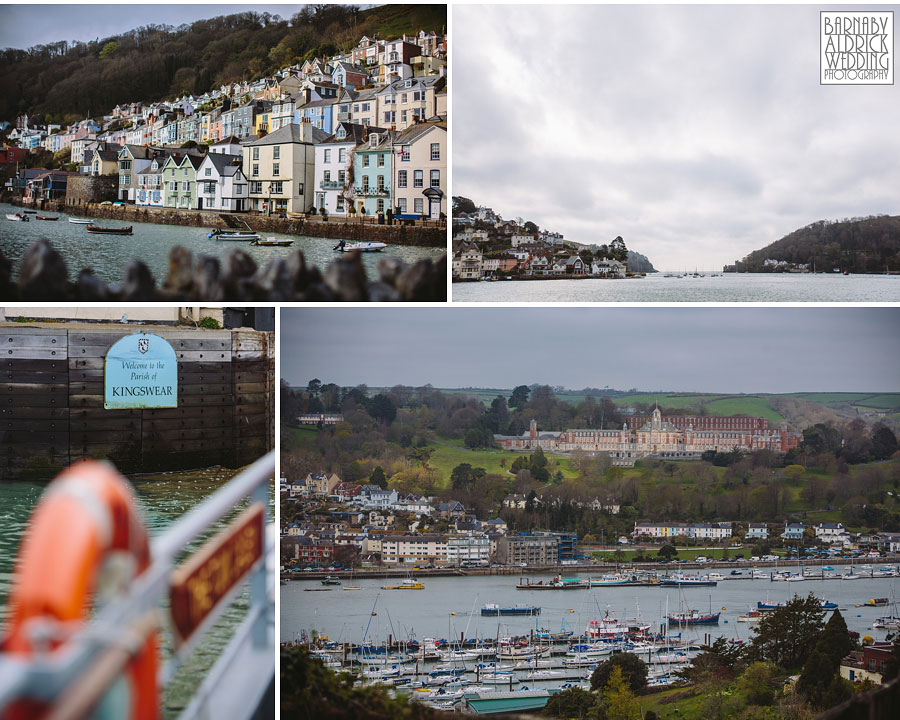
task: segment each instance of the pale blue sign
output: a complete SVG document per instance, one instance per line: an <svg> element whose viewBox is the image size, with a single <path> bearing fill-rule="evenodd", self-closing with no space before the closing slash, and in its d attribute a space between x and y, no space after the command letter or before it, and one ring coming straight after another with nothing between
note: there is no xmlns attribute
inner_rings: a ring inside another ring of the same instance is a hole
<svg viewBox="0 0 900 720"><path fill-rule="evenodd" d="M105 382L104 409L173 408L178 406L178 378L176 353L167 340L157 335L141 333L123 337L110 348L105 357Z"/></svg>

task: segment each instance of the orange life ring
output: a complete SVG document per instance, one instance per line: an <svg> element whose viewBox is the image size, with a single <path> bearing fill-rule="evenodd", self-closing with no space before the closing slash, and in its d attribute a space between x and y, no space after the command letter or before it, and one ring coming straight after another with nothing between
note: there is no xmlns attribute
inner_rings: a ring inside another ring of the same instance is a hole
<svg viewBox="0 0 900 720"><path fill-rule="evenodd" d="M63 623L74 629L87 622L89 601L95 593L103 595L104 589L121 589L147 568L150 562L149 538L130 486L110 464L94 461L83 461L68 468L50 484L32 514L29 527L20 549L9 603L10 613L7 634L0 644L0 652L27 655L35 653L28 627L41 618ZM157 638L153 631L127 667L127 699L131 720L159 720L159 697L157 687ZM3 720L40 717L42 703L25 699L7 710ZM49 649L55 649L65 644L65 636L49 640Z"/></svg>

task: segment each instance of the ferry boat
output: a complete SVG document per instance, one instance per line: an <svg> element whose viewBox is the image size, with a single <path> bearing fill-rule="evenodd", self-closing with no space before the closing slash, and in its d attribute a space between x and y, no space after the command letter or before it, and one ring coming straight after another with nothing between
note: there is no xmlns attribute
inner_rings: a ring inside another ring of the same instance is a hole
<svg viewBox="0 0 900 720"><path fill-rule="evenodd" d="M718 581L712 579L708 576L688 575L681 573L676 573L673 575L660 578L659 583L660 586L676 586L680 587L697 586L708 586L715 587Z"/></svg>
<svg viewBox="0 0 900 720"><path fill-rule="evenodd" d="M668 619L670 623L680 625L707 625L718 624L721 613L717 613L703 614L696 611L692 611L668 615Z"/></svg>
<svg viewBox="0 0 900 720"><path fill-rule="evenodd" d="M533 616L540 615L541 608L534 606L521 606L517 605L513 607L501 607L496 604L490 603L481 608L481 616Z"/></svg>
<svg viewBox="0 0 900 720"><path fill-rule="evenodd" d="M529 578L521 578L516 587L519 590L565 590L586 589L590 587L590 581L582 581L576 578L564 579L560 576L553 577L546 583L542 580L535 583L530 582Z"/></svg>
<svg viewBox="0 0 900 720"><path fill-rule="evenodd" d="M590 588L591 587L622 586L632 584L631 580L625 576L620 574L607 574L598 579L592 578L589 579Z"/></svg>

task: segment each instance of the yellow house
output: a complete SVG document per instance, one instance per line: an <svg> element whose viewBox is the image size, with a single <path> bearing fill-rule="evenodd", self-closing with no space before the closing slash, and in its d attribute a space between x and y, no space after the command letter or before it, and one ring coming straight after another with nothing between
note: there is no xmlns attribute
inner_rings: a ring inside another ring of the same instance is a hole
<svg viewBox="0 0 900 720"><path fill-rule="evenodd" d="M292 123L243 146L243 172L249 183L249 209L269 215L277 213L305 213L313 207L315 158L314 140L320 142L328 136L308 123Z"/></svg>
<svg viewBox="0 0 900 720"><path fill-rule="evenodd" d="M261 134L267 134L272 131L271 123L272 113L269 109L264 112L261 112L256 116L254 124L254 134L258 136Z"/></svg>

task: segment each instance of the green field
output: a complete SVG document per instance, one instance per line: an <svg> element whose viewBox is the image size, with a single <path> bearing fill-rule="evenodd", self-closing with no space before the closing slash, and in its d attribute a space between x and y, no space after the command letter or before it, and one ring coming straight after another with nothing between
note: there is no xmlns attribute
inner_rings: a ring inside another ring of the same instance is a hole
<svg viewBox="0 0 900 720"><path fill-rule="evenodd" d="M439 444L429 445L435 449L429 464L439 471L442 486L446 487L449 483L451 472L458 464L467 463L474 467L483 467L488 473L504 475L513 463L522 453L499 450L488 450L484 449L468 450L461 446L461 440L440 440L454 446ZM578 475L570 469L568 459L558 458L548 455L548 461L558 464L550 471L555 474L556 470L561 470L565 478L574 478ZM503 459L507 460L505 467L500 464Z"/></svg>

